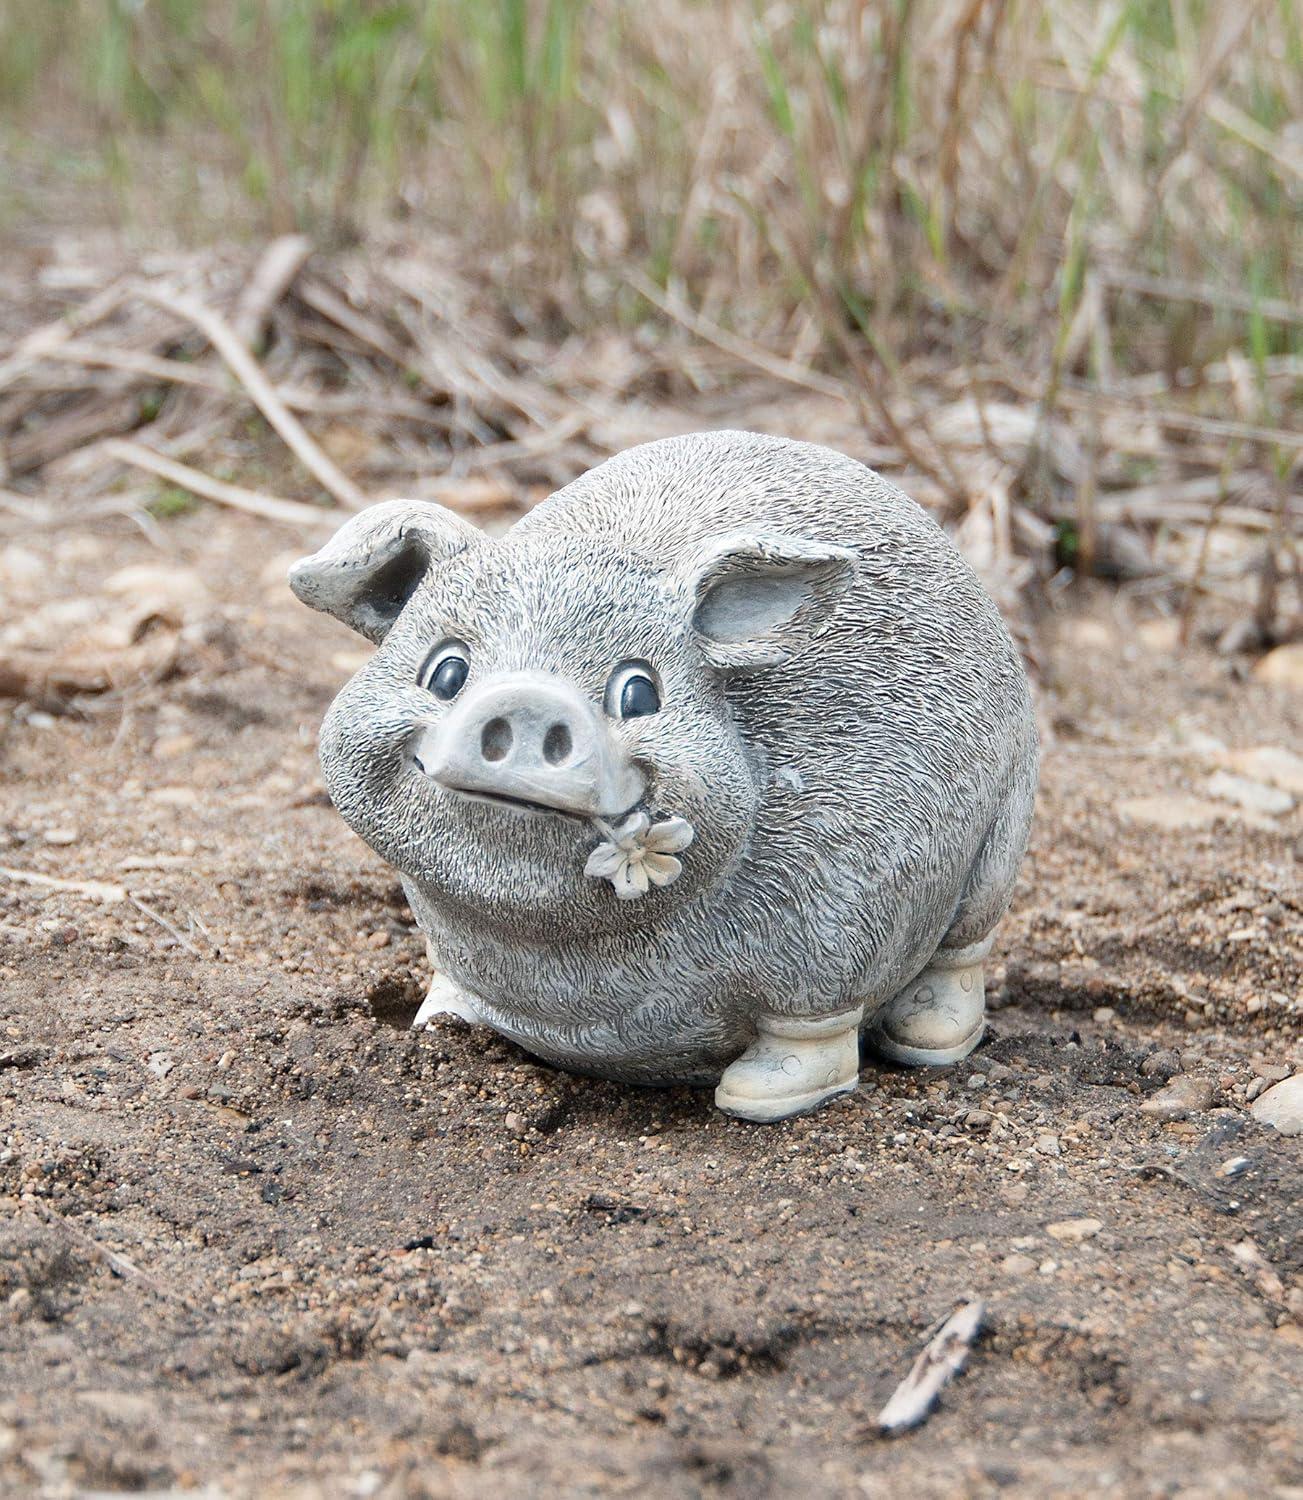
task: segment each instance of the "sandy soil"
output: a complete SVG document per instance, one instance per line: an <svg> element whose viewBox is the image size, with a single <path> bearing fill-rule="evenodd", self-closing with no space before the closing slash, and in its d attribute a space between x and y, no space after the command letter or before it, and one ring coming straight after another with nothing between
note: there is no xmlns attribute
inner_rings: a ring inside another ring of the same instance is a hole
<svg viewBox="0 0 1303 1500"><path fill-rule="evenodd" d="M1296 1495L1303 1493L1303 1145L1255 1122L1246 1105L1267 1079L1301 1065L1300 813L1242 815L1228 802L1211 825L1167 832L1123 817L1129 799L1204 794L1223 751L1303 742L1303 697L1237 677L1225 660L1133 620L1105 594L1041 624L1047 745L1041 813L1019 896L998 942L990 1042L967 1064L933 1074L866 1069L858 1094L809 1118L765 1129L722 1119L703 1094L638 1090L564 1077L480 1029L406 1032L427 972L395 878L348 833L320 793L314 729L359 642L299 607L277 582L291 535L206 511L165 523L166 555L120 521L96 535L24 540L3 587L10 633L101 632L164 578L100 590L125 565L199 567L212 585L207 603L182 589L175 675L75 717L0 710L0 1081L0 1489L13 1495L204 1487L226 1495L473 1496L577 1494ZM897 1441L878 1437L873 1419L938 1318L972 1295L987 1302L987 1332L929 1424ZM1173 1073L1204 1081L1204 1108L1168 1122L1142 1109ZM13 879L13 871L123 886L119 902Z"/></svg>

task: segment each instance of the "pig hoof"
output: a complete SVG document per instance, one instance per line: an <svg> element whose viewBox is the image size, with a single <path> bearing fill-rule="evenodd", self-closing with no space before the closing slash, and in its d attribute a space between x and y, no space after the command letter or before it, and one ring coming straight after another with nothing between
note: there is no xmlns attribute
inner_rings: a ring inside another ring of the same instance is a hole
<svg viewBox="0 0 1303 1500"><path fill-rule="evenodd" d="M452 1016L471 1024L487 1024L476 1008L469 994L444 976L436 975L425 998L411 1024L411 1029L422 1029L433 1020L441 1017Z"/></svg>
<svg viewBox="0 0 1303 1500"><path fill-rule="evenodd" d="M866 1034L867 1046L888 1061L909 1066L938 1066L958 1062L975 1050L985 1030L985 1003L983 962L991 947L989 939L962 949L939 949L926 969L877 1014Z"/></svg>
<svg viewBox="0 0 1303 1500"><path fill-rule="evenodd" d="M758 1122L773 1122L811 1111L830 1099L853 1091L858 1081L858 1034L862 1013L860 1008L817 1020L764 1017L758 1023L758 1035L749 1048L725 1070L714 1096L717 1107L731 1116Z"/></svg>

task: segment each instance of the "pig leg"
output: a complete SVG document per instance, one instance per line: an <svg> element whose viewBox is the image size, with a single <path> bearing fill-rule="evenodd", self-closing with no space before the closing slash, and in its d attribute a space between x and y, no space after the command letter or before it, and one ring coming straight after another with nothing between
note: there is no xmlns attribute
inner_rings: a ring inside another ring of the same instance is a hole
<svg viewBox="0 0 1303 1500"><path fill-rule="evenodd" d="M808 1112L834 1097L854 1091L859 1078L859 1030L862 1020L862 1006L851 1010L811 1020L763 1014L757 1021L757 1036L744 1053L726 1069L715 1092L715 1104L725 1113L756 1122L772 1122Z"/></svg>
<svg viewBox="0 0 1303 1500"><path fill-rule="evenodd" d="M960 1061L976 1048L985 1030L984 961L991 949L992 931L1010 903L1027 843L1035 795L1037 768L1035 743L1031 740L1012 771L1010 787L975 859L957 915L925 969L873 1016L865 1038L868 1047L891 1062L913 1066L940 1066Z"/></svg>
<svg viewBox="0 0 1303 1500"><path fill-rule="evenodd" d="M469 994L443 975L435 974L428 992L411 1024L411 1029L421 1030L436 1018L452 1016L471 1024L487 1024L476 1008L473 999Z"/></svg>
<svg viewBox="0 0 1303 1500"><path fill-rule="evenodd" d="M882 1058L909 1066L938 1066L960 1061L974 1050L985 1031L985 1000L983 964L992 944L989 937L963 948L939 948L925 969L875 1016L866 1034L866 1044Z"/></svg>

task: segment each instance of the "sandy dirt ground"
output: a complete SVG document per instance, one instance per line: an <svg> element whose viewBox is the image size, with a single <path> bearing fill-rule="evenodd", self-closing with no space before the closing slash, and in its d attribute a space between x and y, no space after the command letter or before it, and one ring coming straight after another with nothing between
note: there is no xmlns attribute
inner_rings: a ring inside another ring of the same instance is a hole
<svg viewBox="0 0 1303 1500"><path fill-rule="evenodd" d="M9 640L138 640L156 677L72 716L0 704L0 1492L14 1495L186 1490L233 1496L856 1495L1303 1495L1303 1143L1257 1122L1248 1105L1269 1083L1303 1067L1303 904L1297 880L1303 818L1213 796L1208 778L1268 764L1240 752L1303 744L1303 696L1253 679L1102 591L1038 622L1047 753L1033 848L993 963L991 1037L968 1063L931 1074L866 1067L858 1093L808 1118L765 1128L722 1119L701 1092L638 1090L561 1075L479 1028L406 1029L429 975L396 880L346 829L323 797L313 749L320 714L359 658L359 641L297 605L281 583L294 535L208 510L161 524L164 552L126 524L1 547ZM910 1436L883 1439L874 1418L940 1317L973 1296L986 1301L986 1330L931 1421Z"/></svg>

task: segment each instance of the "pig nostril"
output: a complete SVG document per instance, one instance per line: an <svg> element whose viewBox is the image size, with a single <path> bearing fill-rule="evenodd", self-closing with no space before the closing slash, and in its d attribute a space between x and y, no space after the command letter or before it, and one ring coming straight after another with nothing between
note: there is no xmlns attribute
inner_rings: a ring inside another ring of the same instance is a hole
<svg viewBox="0 0 1303 1500"><path fill-rule="evenodd" d="M543 742L543 756L550 765L559 765L569 758L573 748L573 741L570 729L565 723L557 722L548 729Z"/></svg>
<svg viewBox="0 0 1303 1500"><path fill-rule="evenodd" d="M484 725L481 735L481 747L483 758L488 761L495 762L503 760L511 749L513 734L511 726L505 718L495 717Z"/></svg>

